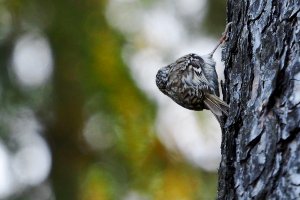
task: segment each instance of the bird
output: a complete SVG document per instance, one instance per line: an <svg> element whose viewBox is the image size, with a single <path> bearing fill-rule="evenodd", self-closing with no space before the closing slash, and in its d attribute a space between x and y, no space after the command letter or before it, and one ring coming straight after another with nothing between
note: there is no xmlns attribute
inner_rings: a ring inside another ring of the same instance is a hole
<svg viewBox="0 0 300 200"><path fill-rule="evenodd" d="M191 53L181 57L174 62L166 66L159 69L156 75L156 84L159 90L181 106L190 110L201 111L208 108L216 117L221 124L220 117L224 115L228 116L229 105L219 98L219 93L218 76L215 69L216 63L213 58L213 55L216 50L227 38L227 32L231 23L228 23L223 34L219 42L212 52L207 55L201 56L194 53Z"/></svg>

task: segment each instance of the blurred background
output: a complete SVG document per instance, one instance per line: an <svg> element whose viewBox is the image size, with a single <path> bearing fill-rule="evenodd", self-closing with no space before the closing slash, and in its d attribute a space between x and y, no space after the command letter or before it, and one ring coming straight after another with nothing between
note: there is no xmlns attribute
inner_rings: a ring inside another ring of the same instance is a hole
<svg viewBox="0 0 300 200"><path fill-rule="evenodd" d="M216 44L225 26L225 1L218 0L63 0L0 0L0 171L0 199L57 200L107 200L182 200L215 199L217 187L217 170L220 159L220 150L221 132L217 122L209 112L194 112L181 108L157 89L155 83L155 75L158 69L174 61L179 57L189 53L208 54ZM218 72L221 79L223 69L219 49L215 56Z"/></svg>

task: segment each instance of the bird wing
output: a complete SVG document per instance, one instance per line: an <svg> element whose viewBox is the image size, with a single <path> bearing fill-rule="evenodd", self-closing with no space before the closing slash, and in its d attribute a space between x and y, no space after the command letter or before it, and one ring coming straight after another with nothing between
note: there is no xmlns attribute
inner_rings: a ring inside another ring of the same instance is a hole
<svg viewBox="0 0 300 200"><path fill-rule="evenodd" d="M210 85L207 79L204 75L202 70L200 67L198 68L193 65L189 64L191 65L187 65L185 69L181 71L182 76L181 77L182 81L187 87L191 87L194 89L200 90L204 90L211 91Z"/></svg>

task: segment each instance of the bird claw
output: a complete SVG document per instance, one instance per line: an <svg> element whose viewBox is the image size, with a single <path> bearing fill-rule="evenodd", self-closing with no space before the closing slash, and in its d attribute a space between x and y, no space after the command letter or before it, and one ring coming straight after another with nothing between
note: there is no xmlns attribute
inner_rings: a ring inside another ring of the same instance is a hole
<svg viewBox="0 0 300 200"><path fill-rule="evenodd" d="M233 22L230 22L226 25L225 30L222 34L222 36L219 41L219 42L215 48L214 48L212 52L208 54L210 56L208 57L213 57L214 52L216 51L218 47L224 43L226 40L227 42L228 37L227 35L229 27L231 26Z"/></svg>
<svg viewBox="0 0 300 200"><path fill-rule="evenodd" d="M221 44L222 44L226 41L228 40L228 35L227 34L229 29L233 23L234 22L231 22L227 23L227 24L223 33L222 32L222 36L220 40Z"/></svg>

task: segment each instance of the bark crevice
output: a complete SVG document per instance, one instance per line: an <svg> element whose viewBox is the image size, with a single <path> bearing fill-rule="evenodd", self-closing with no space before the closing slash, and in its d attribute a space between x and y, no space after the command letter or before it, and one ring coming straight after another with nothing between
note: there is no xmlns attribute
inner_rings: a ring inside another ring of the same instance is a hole
<svg viewBox="0 0 300 200"><path fill-rule="evenodd" d="M265 1L256 0L238 1L228 0L227 10L228 14L228 21L233 22L226 47L223 51L223 59L225 63L225 82L221 85L225 101L230 105L229 115L223 128L222 145L222 159L219 171L219 178L218 199L295 199L300 198L300 158L298 154L300 150L300 94L300 54L300 0L283 2L279 0Z"/></svg>

